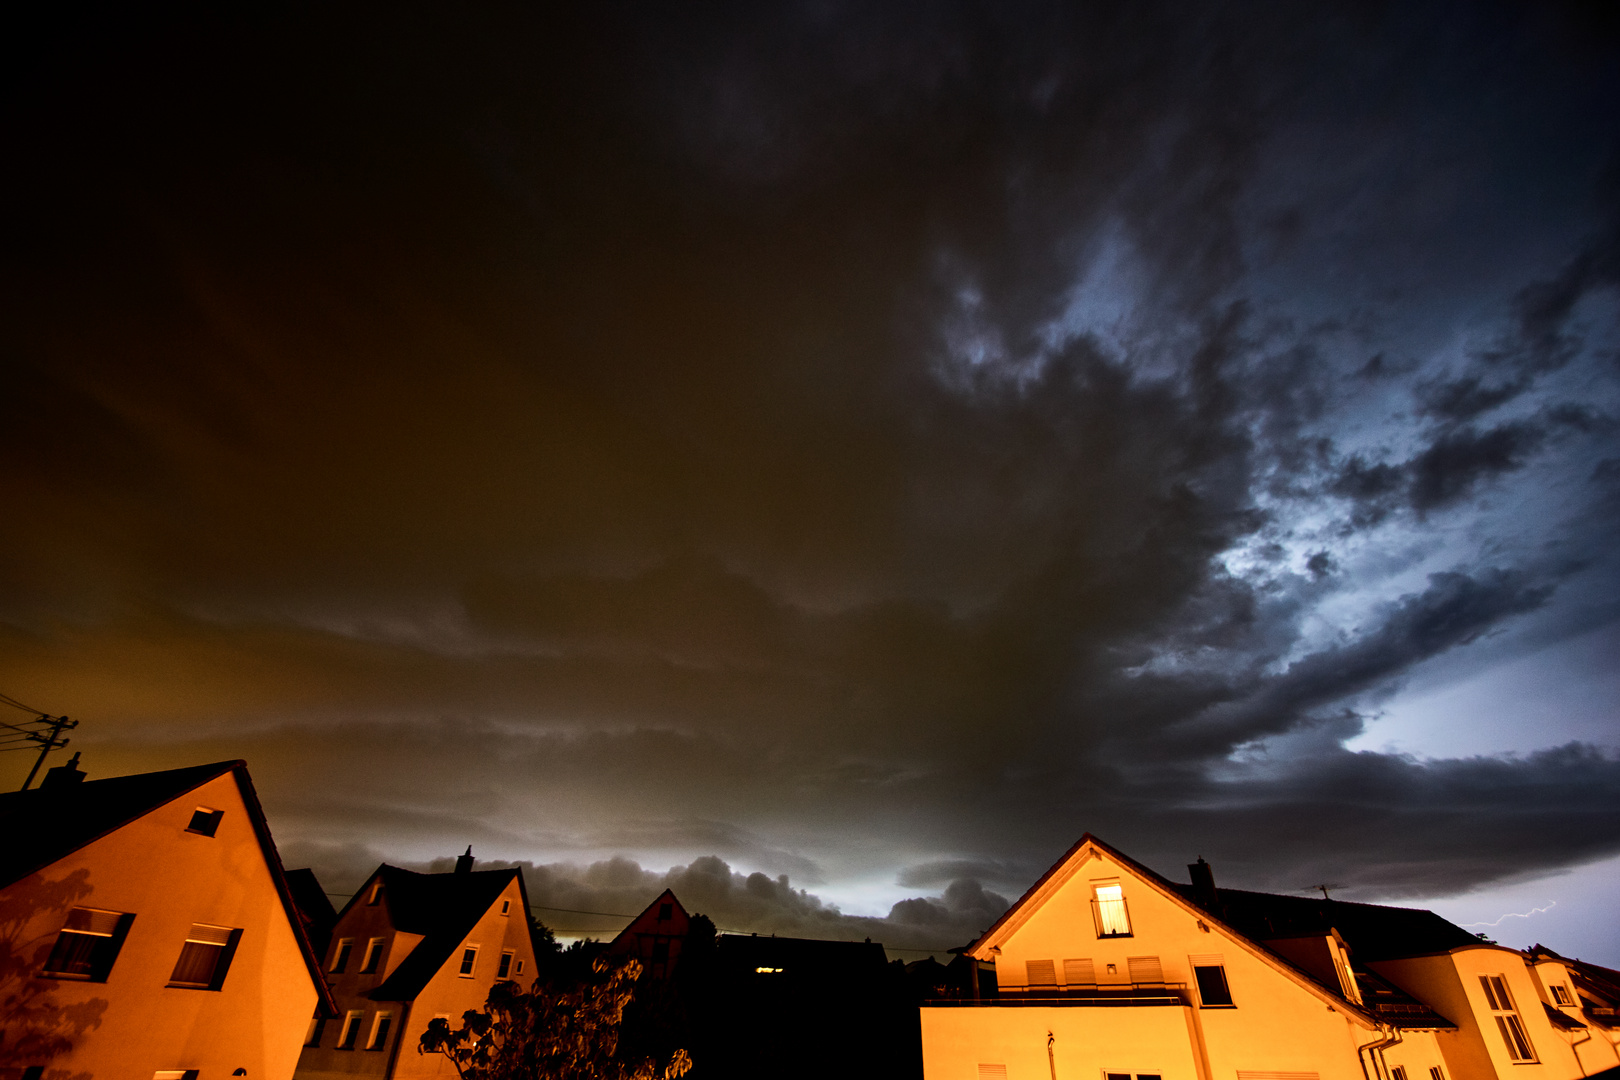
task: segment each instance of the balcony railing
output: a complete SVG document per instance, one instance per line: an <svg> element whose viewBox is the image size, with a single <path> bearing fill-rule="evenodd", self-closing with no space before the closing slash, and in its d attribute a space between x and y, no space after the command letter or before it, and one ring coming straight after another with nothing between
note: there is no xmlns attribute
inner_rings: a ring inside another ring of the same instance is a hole
<svg viewBox="0 0 1620 1080"><path fill-rule="evenodd" d="M1126 901L1123 897L1107 899L1095 899L1091 901L1097 938L1132 937L1131 924Z"/></svg>
<svg viewBox="0 0 1620 1080"><path fill-rule="evenodd" d="M978 998L958 997L925 999L924 1004L933 1007L1106 1007L1181 1006L1192 1004L1185 982L1134 985L1124 984L1117 987L1002 987L995 994Z"/></svg>

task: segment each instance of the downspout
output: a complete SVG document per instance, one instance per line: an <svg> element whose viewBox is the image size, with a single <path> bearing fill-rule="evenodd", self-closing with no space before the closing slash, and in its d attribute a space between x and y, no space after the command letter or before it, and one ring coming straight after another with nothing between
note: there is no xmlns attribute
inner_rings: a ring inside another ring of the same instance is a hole
<svg viewBox="0 0 1620 1080"><path fill-rule="evenodd" d="M1399 1029L1391 1025L1391 1037L1389 1041L1374 1048L1383 1071L1386 1076L1391 1075L1390 1071L1384 1056L1385 1050L1395 1045L1399 1045L1403 1041L1403 1037Z"/></svg>
<svg viewBox="0 0 1620 1080"><path fill-rule="evenodd" d="M1375 1060L1372 1073L1368 1073L1368 1059L1362 1055L1367 1051L1380 1051L1387 1046L1396 1044L1401 1041L1394 1028L1375 1021L1376 1030L1383 1033L1380 1038L1366 1044L1357 1045L1358 1063L1361 1067L1365 1080L1383 1080Z"/></svg>
<svg viewBox="0 0 1620 1080"><path fill-rule="evenodd" d="M394 1040L394 1047L389 1051L387 1064L384 1077L394 1077L399 1054L408 1030L408 1022L414 1001L401 1002L401 1014L398 1032Z"/></svg>
<svg viewBox="0 0 1620 1080"><path fill-rule="evenodd" d="M1051 1075L1051 1080L1057 1080L1055 1065L1055 1059L1054 1048L1055 1038L1053 1033L1050 1029L1047 1033L1047 1051L1049 1062L1049 1068Z"/></svg>

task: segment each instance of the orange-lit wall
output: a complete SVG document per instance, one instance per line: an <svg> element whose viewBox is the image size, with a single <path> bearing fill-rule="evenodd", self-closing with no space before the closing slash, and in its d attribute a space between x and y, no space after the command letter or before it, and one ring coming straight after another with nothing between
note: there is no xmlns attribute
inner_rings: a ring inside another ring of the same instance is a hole
<svg viewBox="0 0 1620 1080"><path fill-rule="evenodd" d="M1563 1015L1584 1025L1586 1021L1579 1006L1580 998L1574 987L1568 968L1557 960L1544 959L1531 964L1531 971L1543 1001L1549 1007L1556 1008ZM1620 1065L1620 1032L1587 1026L1585 1031L1565 1034L1563 1039L1570 1043L1584 1076ZM1570 995L1571 1005L1558 1005L1548 987L1555 983L1563 986Z"/></svg>
<svg viewBox="0 0 1620 1080"><path fill-rule="evenodd" d="M1543 1010L1540 989L1519 952L1485 943L1438 955L1374 963L1371 967L1458 1024L1457 1032L1437 1035L1450 1076L1458 1078L1481 1076L1545 1077L1562 1079L1585 1076L1568 1037L1555 1030ZM1535 1063L1513 1062L1495 1025L1479 979L1481 975L1503 975L1537 1057Z"/></svg>
<svg viewBox="0 0 1620 1080"><path fill-rule="evenodd" d="M241 1067L249 1078L289 1079L318 995L233 776L229 772L1 892L0 926L30 973L40 970L71 907L82 906L135 914L128 936L105 983L31 977L20 971L1 972L0 999L20 991L47 1008L46 1017L73 1045L50 1060L47 1075L145 1076L160 1070L198 1069L204 1077L228 1077ZM243 930L223 987L218 991L166 987L193 922ZM185 831L197 807L225 810L214 838ZM8 1029L8 1046L17 1046L18 1031ZM34 1064L36 1059L4 1061L8 1064Z"/></svg>

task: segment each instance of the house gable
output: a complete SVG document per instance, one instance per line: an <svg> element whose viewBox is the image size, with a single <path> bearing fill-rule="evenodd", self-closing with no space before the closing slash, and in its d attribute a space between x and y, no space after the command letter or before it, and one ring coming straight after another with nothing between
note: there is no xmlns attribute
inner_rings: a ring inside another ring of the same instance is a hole
<svg viewBox="0 0 1620 1080"><path fill-rule="evenodd" d="M1243 968L1247 977L1290 984L1367 1029L1374 1030L1378 1023L1356 1003L1323 987L1304 972L1188 900L1172 883L1087 833L988 930L964 952L973 960L996 963L998 984L1006 991L1039 993L1042 986L1065 989L1075 985L1119 989L1174 985L1190 988L1197 982L1195 967ZM1242 980L1236 981L1231 992L1240 996Z"/></svg>

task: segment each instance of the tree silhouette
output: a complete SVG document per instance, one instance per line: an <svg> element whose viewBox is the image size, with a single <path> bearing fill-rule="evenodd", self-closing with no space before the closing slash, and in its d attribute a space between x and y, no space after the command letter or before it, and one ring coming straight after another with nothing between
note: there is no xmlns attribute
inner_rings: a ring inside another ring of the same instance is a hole
<svg viewBox="0 0 1620 1080"><path fill-rule="evenodd" d="M527 993L514 981L498 982L491 990L484 1012L466 1011L461 1028L452 1030L447 1020L435 1018L419 1041L419 1054L440 1054L452 1062L463 1080L679 1080L692 1066L685 1050L676 1050L661 1070L650 1057L628 1063L618 1056L620 1027L626 1007L632 999L642 966L634 959L615 965L607 956L597 956L588 977L574 981L537 982Z"/></svg>
<svg viewBox="0 0 1620 1080"><path fill-rule="evenodd" d="M58 982L37 977L55 941L55 934L37 935L41 913L56 913L55 925L60 926L69 910L92 893L88 870L80 869L59 880L42 879L32 884L21 883L0 893L0 1065L12 1066L45 1065L71 1051L85 1033L99 1026L109 1003L100 997L63 1005L57 999ZM88 1080L88 1073L72 1074L59 1069L45 1073L49 1080ZM27 940L24 935L33 932L36 936Z"/></svg>

